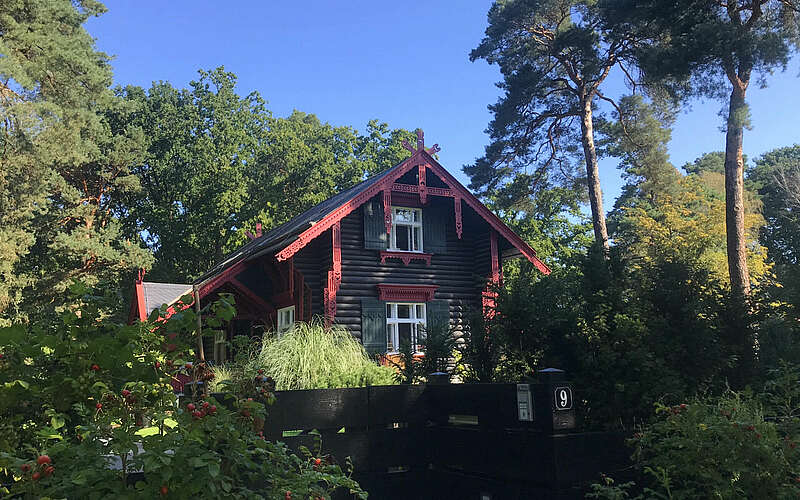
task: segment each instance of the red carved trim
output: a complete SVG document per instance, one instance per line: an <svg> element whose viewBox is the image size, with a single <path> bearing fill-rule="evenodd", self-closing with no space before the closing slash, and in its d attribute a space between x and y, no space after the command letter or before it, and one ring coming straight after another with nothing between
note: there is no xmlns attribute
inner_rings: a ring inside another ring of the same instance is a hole
<svg viewBox="0 0 800 500"><path fill-rule="evenodd" d="M378 284L377 286L379 293L379 300L390 301L413 302L425 302L433 300L435 292L439 287L436 285L410 285L388 284Z"/></svg>
<svg viewBox="0 0 800 500"><path fill-rule="evenodd" d="M521 251L524 256L545 274L550 274L550 269L536 257L536 252L523 240L510 229L493 213L488 209L471 193L464 187L432 157L430 152L426 150L417 150L391 174L387 176L338 208L299 235L295 241L275 255L279 261L286 260L330 227L335 222L346 216L381 191L393 189L395 181L420 162L428 163L433 173L441 178L451 189L431 188L427 189L429 195L451 196L457 192L467 204L489 223L489 225Z"/></svg>
<svg viewBox="0 0 800 500"><path fill-rule="evenodd" d="M387 234L391 233L392 220L391 201L391 191L387 189L384 189L382 195L383 193L383 200L384 218Z"/></svg>
<svg viewBox="0 0 800 500"><path fill-rule="evenodd" d="M461 198L458 194L454 198L455 227L458 239L462 238L463 229L462 212Z"/></svg>
<svg viewBox="0 0 800 500"><path fill-rule="evenodd" d="M419 185L413 185L397 183L394 183L391 188L394 192L415 193L420 193ZM455 196L453 190L446 188L430 187L426 187L426 191L428 195L432 195L444 197L451 197Z"/></svg>
<svg viewBox="0 0 800 500"><path fill-rule="evenodd" d="M462 199L483 218L502 236L508 240L513 245L520 250L525 257L539 270L544 274L550 274L551 270L541 260L537 258L535 250L523 240L507 226L492 212L487 208L471 193L465 188L431 156L426 152L423 154L428 157L431 170L456 192L461 195ZM433 194L433 188L428 188L429 194Z"/></svg>
<svg viewBox="0 0 800 500"><path fill-rule="evenodd" d="M397 183L393 183L391 190L396 192L413 193L419 193L419 186L414 185Z"/></svg>
<svg viewBox="0 0 800 500"><path fill-rule="evenodd" d="M331 228L332 242L332 269L328 271L328 275L327 286L325 290L325 316L326 324L330 325L334 320L336 312L337 294L341 284L342 275L341 268L341 239L340 222L337 221Z"/></svg>
<svg viewBox="0 0 800 500"><path fill-rule="evenodd" d="M395 251L380 251L381 264L385 264L387 258L400 259L407 267L412 260L421 260L425 261L427 266L430 266L432 254L428 253Z"/></svg>
<svg viewBox="0 0 800 500"><path fill-rule="evenodd" d="M147 314L142 281L143 273L140 271L140 277L135 283L135 299L132 303L132 307L129 316L129 323L133 323L134 320L145 321L147 320Z"/></svg>
<svg viewBox="0 0 800 500"><path fill-rule="evenodd" d="M426 174L427 164L419 164L418 167L418 186L420 201L424 206L427 201L427 195Z"/></svg>
<svg viewBox="0 0 800 500"><path fill-rule="evenodd" d="M426 190L428 190L428 194L445 197L454 197L454 190L452 189L444 188L430 187Z"/></svg>
<svg viewBox="0 0 800 500"><path fill-rule="evenodd" d="M246 262L242 260L226 269L218 275L208 281L199 288L198 292L201 298L205 297L209 293L238 274L245 266Z"/></svg>

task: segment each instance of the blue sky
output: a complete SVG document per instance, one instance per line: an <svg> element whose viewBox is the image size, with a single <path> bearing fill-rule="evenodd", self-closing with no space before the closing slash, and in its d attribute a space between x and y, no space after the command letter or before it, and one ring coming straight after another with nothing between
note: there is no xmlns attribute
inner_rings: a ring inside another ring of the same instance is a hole
<svg viewBox="0 0 800 500"><path fill-rule="evenodd" d="M466 183L461 167L481 155L488 139L484 131L491 117L486 106L498 99L499 71L482 61L471 63L467 55L483 37L490 0L393 2L358 0L337 3L329 0L248 2L121 0L105 0L109 12L87 24L100 49L114 56L115 84L148 86L154 81L165 80L180 88L196 77L198 69L210 69L221 65L238 75L240 95L257 89L276 116L285 116L295 109L316 114L321 120L362 130L370 119L377 118L395 128L424 129L427 144L439 143L441 163ZM768 78L769 88L749 90L753 128L745 134L745 152L751 159L773 148L800 143L800 86L798 61L793 61L788 70ZM679 166L706 152L724 148L718 101L696 101L676 120L670 150L673 162ZM613 158L600 163L606 211L611 208L622 183ZM618 95L626 90L619 84L607 94Z"/></svg>

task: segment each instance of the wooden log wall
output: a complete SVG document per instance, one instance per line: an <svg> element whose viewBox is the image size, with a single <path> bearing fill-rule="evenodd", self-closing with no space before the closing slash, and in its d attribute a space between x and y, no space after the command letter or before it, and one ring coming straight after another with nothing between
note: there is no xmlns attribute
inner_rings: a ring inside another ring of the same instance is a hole
<svg viewBox="0 0 800 500"><path fill-rule="evenodd" d="M462 240L456 237L453 210L453 199L432 197L423 210L441 210L449 214L446 232L447 253L433 255L430 267L421 261L411 261L408 266L396 259L388 259L381 264L378 250L365 250L364 242L363 213L358 209L341 220L342 271L342 284L337 297L336 322L347 327L356 337L361 338L361 299L366 297L377 298L378 292L376 285L382 283L426 285L438 285L434 300L445 300L449 302L451 324L458 327L466 320L471 310L480 310L480 294L476 282L476 259L486 259L478 267L483 268L488 266L488 244L487 229L479 227L480 222L465 222ZM486 240L481 245L486 247L485 255L476 253L476 235Z"/></svg>

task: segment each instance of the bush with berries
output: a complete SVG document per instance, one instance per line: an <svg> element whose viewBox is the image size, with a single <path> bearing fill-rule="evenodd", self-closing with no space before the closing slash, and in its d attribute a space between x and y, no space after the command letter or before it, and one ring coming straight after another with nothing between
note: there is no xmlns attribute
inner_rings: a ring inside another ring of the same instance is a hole
<svg viewBox="0 0 800 500"><path fill-rule="evenodd" d="M615 484L612 478L604 477L602 483L594 485L592 498L715 498L724 499L757 498L770 499L797 498L800 494L800 452L797 435L792 431L793 426L784 425L774 417L765 418L764 410L760 399L749 393L728 393L720 397L695 399L687 403L671 406L657 405L655 419L633 436L634 458L642 477L635 483Z"/></svg>
<svg viewBox="0 0 800 500"><path fill-rule="evenodd" d="M267 383L253 393L230 393L221 401L194 390L185 402L178 403L172 387L179 380L207 381L211 373L197 357L197 316L187 296L170 313L165 309L154 312L149 321L130 325L116 324L102 317L103 302L80 285L74 285L72 306L57 325L17 325L0 329L0 496L19 498L191 498L199 495L229 498L328 498L337 488L352 492L357 498L367 498L349 471L323 455L320 449L293 454L283 444L265 441L261 429L274 396ZM202 311L202 334L212 335L236 314L231 297L225 295Z"/></svg>

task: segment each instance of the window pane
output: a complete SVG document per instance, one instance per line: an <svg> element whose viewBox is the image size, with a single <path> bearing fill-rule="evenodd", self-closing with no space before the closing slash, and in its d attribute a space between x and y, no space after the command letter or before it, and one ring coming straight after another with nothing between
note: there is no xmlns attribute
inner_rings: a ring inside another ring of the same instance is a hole
<svg viewBox="0 0 800 500"><path fill-rule="evenodd" d="M396 325L398 329L398 340L400 346L405 342L412 342L412 324L408 323L401 323Z"/></svg>
<svg viewBox="0 0 800 500"><path fill-rule="evenodd" d="M418 227L413 227L413 237L412 239L413 243L412 247L414 251L420 251L420 228Z"/></svg>
<svg viewBox="0 0 800 500"><path fill-rule="evenodd" d="M421 350L421 346L425 343L425 336L426 338L424 326L420 324L417 325L415 325L416 341L417 346L415 350Z"/></svg>
<svg viewBox="0 0 800 500"><path fill-rule="evenodd" d="M392 315L392 308L393 310L392 304L387 303L386 306L386 314L387 318L391 318L395 317Z"/></svg>
<svg viewBox="0 0 800 500"><path fill-rule="evenodd" d="M397 350L395 345L394 324L387 324L387 352L393 352Z"/></svg>
<svg viewBox="0 0 800 500"><path fill-rule="evenodd" d="M420 222L421 216L421 211L419 210L415 210L413 211L414 217L414 222Z"/></svg>
<svg viewBox="0 0 800 500"><path fill-rule="evenodd" d="M410 226L396 226L395 232L396 236L396 248L402 250L411 250L410 233Z"/></svg>
<svg viewBox="0 0 800 500"><path fill-rule="evenodd" d="M425 306L422 304L416 304L416 318L419 319L424 319L425 317Z"/></svg>
<svg viewBox="0 0 800 500"><path fill-rule="evenodd" d="M398 318L411 318L411 306L407 304L398 304L397 306L397 310Z"/></svg>
<svg viewBox="0 0 800 500"><path fill-rule="evenodd" d="M409 223L414 221L414 217L413 211L406 209L395 209L394 218L394 222L405 222Z"/></svg>

